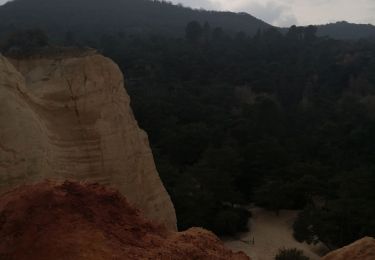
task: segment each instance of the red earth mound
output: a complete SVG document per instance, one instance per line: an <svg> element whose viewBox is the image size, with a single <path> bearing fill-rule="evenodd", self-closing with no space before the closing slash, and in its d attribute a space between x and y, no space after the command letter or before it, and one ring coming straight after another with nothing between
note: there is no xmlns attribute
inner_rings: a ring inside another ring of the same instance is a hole
<svg viewBox="0 0 375 260"><path fill-rule="evenodd" d="M233 253L224 247L221 241L210 232L198 228L194 228L180 233L168 231L165 227L151 223L142 217L139 211L130 206L124 197L119 193L97 184L86 184L71 182L58 183L46 181L35 185L22 186L0 196L0 259L9 260L33 259L38 260L64 259L69 260L88 259L92 260L105 259L217 259L250 259L242 253Z"/></svg>

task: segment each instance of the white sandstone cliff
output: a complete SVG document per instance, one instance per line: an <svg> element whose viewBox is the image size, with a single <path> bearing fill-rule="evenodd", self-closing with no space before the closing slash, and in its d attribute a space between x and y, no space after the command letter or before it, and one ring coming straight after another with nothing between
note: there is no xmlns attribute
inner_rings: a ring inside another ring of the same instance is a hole
<svg viewBox="0 0 375 260"><path fill-rule="evenodd" d="M42 179L70 179L108 184L121 191L134 206L142 210L147 217L155 221L163 223L170 229L176 229L176 219L173 205L157 173L146 133L139 128L130 107L130 100L124 88L123 76L117 65L109 59L90 51L82 55L64 54L50 56L8 60L0 54L0 192L21 184L38 181Z"/></svg>

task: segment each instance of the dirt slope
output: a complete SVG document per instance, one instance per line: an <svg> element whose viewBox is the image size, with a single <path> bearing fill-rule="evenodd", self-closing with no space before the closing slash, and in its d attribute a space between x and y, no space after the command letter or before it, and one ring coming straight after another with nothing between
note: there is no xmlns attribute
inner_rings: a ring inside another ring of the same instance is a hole
<svg viewBox="0 0 375 260"><path fill-rule="evenodd" d="M324 260L375 260L375 238L366 237L360 240L359 240L352 244L337 250L330 253L326 256L321 259Z"/></svg>
<svg viewBox="0 0 375 260"><path fill-rule="evenodd" d="M235 259L237 260L248 259L243 253L233 253L224 247L221 241L211 233L202 229L196 228L180 233L169 231L163 226L153 224L142 217L138 211L129 205L125 198L118 192L110 190L98 184L85 184L73 182L56 183L48 181L32 185L22 186L0 196L0 259L31 260L44 260L57 259L77 260L88 259L92 260L103 259Z"/></svg>

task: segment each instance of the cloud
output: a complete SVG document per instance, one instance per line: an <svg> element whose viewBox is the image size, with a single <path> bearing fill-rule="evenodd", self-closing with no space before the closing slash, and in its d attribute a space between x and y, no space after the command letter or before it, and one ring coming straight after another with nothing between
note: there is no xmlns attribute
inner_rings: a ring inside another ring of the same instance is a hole
<svg viewBox="0 0 375 260"><path fill-rule="evenodd" d="M370 23L375 24L375 17L374 13L375 7L375 0L284 0L201 0L171 0L176 3L180 2L186 5L198 8L204 6L205 9L222 10L227 10L239 12L247 12L274 25L285 26L289 26L293 24L303 25L314 24L322 24L337 21L345 20L349 22L362 23Z"/></svg>
<svg viewBox="0 0 375 260"><path fill-rule="evenodd" d="M332 22L345 20L349 22L360 23L371 23L375 25L375 0L171 0L172 2L181 4L195 8L201 8L209 10L226 10L238 12L247 12L254 16L274 25L283 26L289 26L293 24L301 25L316 24L322 24ZM8 1L9 0L0 0L0 5Z"/></svg>
<svg viewBox="0 0 375 260"><path fill-rule="evenodd" d="M255 2L250 2L244 1L244 4L237 7L235 11L245 11L256 16L256 17L268 22L274 25L281 26L289 26L293 24L297 24L297 19L293 13L291 7L287 5L278 3L274 1L270 1L265 3Z"/></svg>
<svg viewBox="0 0 375 260"><path fill-rule="evenodd" d="M281 26L289 26L293 24L297 24L297 20L296 16L292 13L291 4L293 0L272 0L268 1L256 0L192 0L172 0L173 2L178 3L183 3L183 5L188 6L195 8L201 8L215 10L228 10L238 12L246 12L256 16L256 17L274 25Z"/></svg>

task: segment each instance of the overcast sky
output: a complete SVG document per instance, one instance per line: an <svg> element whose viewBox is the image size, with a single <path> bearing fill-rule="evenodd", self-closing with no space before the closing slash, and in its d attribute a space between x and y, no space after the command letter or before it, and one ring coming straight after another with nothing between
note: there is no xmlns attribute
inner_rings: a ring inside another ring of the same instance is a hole
<svg viewBox="0 0 375 260"><path fill-rule="evenodd" d="M293 24L301 25L314 24L320 24L344 20L357 23L370 23L375 24L375 0L170 0L175 3L181 3L185 6L197 8L202 8L210 10L228 10L238 12L247 12L271 24L279 26L289 26ZM0 5L8 1L6 0L0 0Z"/></svg>
<svg viewBox="0 0 375 260"><path fill-rule="evenodd" d="M184 5L199 8L221 10L228 10L240 12L247 12L271 24L281 26L289 26L293 24L303 25L312 24L320 24L344 20L357 23L370 23L375 24L375 0L171 0L176 3L181 3Z"/></svg>

